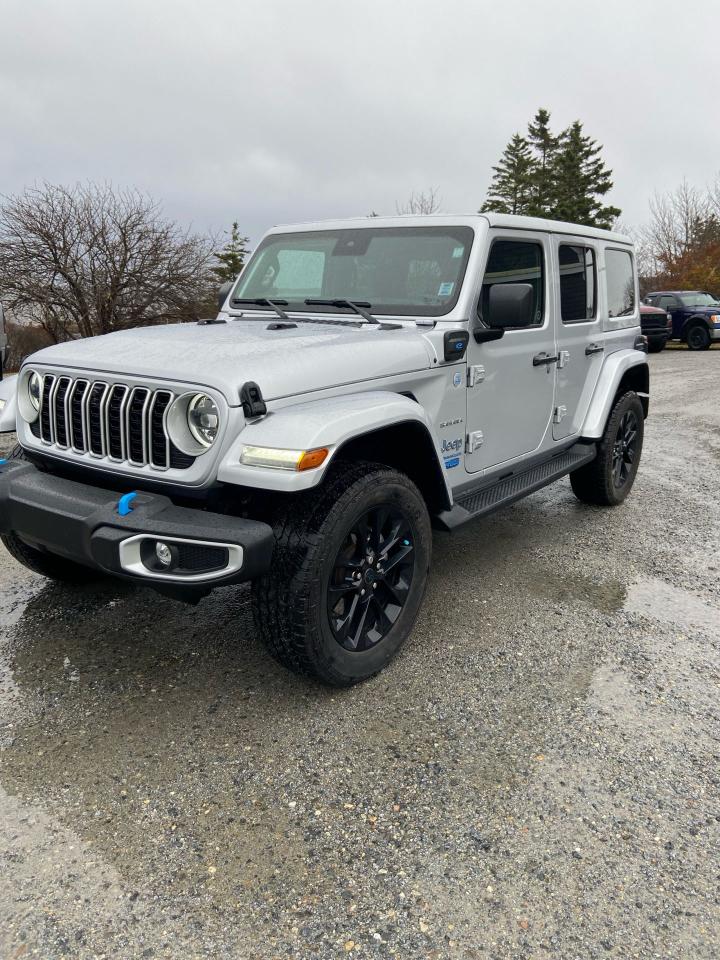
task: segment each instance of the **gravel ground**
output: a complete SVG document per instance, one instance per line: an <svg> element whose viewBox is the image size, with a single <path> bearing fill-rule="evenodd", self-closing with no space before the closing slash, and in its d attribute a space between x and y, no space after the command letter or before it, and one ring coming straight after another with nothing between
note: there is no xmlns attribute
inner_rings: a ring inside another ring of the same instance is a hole
<svg viewBox="0 0 720 960"><path fill-rule="evenodd" d="M675 349L652 357L653 397L640 476L628 503L612 511L581 506L565 480L451 537L438 534L429 591L415 634L391 669L360 688L338 693L292 677L270 660L254 637L246 588L219 591L193 609L116 583L83 592L50 585L0 554L0 957L330 958L343 956L421 958L717 958L720 954L718 855L720 851L720 509L717 492L720 457L720 350L697 354Z"/></svg>

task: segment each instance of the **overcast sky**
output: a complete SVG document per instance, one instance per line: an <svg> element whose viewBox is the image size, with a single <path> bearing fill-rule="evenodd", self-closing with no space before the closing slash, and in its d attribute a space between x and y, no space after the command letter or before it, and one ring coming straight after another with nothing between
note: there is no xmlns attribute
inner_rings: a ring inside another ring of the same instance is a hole
<svg viewBox="0 0 720 960"><path fill-rule="evenodd" d="M672 189L684 177L701 187L720 172L720 5L717 0L604 0L600 2L445 0L104 0L0 0L0 194L15 193L41 179L64 184L90 179L137 186L163 202L167 214L200 230L223 228L235 219L254 241L273 223L395 211L395 202L433 184L440 191L443 213L472 213L482 204L493 165L513 132L523 129L539 105L550 109L557 130L578 117L605 148L605 159L614 172L613 203L622 208L625 225L643 222L652 191Z"/></svg>

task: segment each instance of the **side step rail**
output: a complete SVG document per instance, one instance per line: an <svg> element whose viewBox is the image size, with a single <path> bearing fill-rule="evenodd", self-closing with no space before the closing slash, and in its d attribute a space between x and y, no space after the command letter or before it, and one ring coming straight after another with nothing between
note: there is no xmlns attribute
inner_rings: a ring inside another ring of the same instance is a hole
<svg viewBox="0 0 720 960"><path fill-rule="evenodd" d="M506 474L493 482L483 484L460 495L451 509L443 511L433 517L433 527L450 532L472 519L488 515L561 478L594 459L596 455L596 445L579 443L541 463L525 469L520 465L515 472Z"/></svg>

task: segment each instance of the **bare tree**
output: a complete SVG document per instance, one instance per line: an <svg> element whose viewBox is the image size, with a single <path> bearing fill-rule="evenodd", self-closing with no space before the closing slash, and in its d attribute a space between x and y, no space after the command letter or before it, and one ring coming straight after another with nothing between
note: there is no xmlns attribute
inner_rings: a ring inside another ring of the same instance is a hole
<svg viewBox="0 0 720 960"><path fill-rule="evenodd" d="M422 191L418 193L413 191L407 201L402 205L396 202L396 210L398 215L412 214L413 215L429 215L440 211L441 199L436 188L431 187L426 191Z"/></svg>
<svg viewBox="0 0 720 960"><path fill-rule="evenodd" d="M42 327L53 342L96 335L142 325L193 319L211 306L213 282L208 271L213 258L214 238L195 236L164 218L158 204L134 190L114 190L110 185L88 184L66 187L48 184L26 191L23 195L4 198L0 209L0 286L5 304Z"/></svg>
<svg viewBox="0 0 720 960"><path fill-rule="evenodd" d="M649 256L653 258L658 267L672 262L686 254L696 241L699 231L712 214L710 197L683 181L675 191L664 194L655 193L650 203L651 222L643 232L643 242Z"/></svg>

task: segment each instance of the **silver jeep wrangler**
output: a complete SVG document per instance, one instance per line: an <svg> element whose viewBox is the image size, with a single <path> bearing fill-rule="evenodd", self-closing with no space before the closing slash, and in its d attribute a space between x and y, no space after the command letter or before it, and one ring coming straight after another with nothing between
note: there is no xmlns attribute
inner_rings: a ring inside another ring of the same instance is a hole
<svg viewBox="0 0 720 960"><path fill-rule="evenodd" d="M418 616L429 572L433 526L450 532L568 474L575 495L589 504L621 504L633 485L640 459L650 386L632 243L618 234L563 223L499 215L371 218L271 229L221 303L217 318L196 324L150 327L48 347L26 360L0 415L0 430L17 430L19 445L0 471L0 534L11 555L33 570L57 580L87 581L94 574L118 576L193 602L215 587L251 580L257 632L275 657L292 669L343 687L372 676L396 654Z"/></svg>

